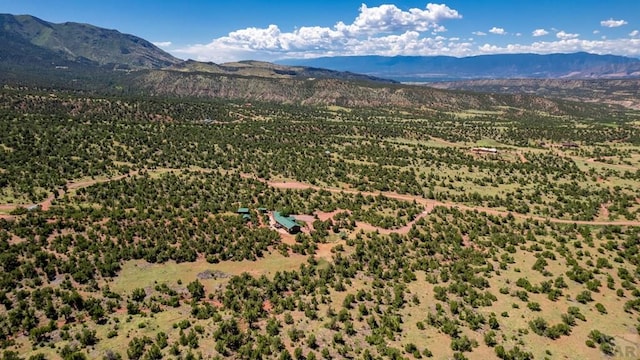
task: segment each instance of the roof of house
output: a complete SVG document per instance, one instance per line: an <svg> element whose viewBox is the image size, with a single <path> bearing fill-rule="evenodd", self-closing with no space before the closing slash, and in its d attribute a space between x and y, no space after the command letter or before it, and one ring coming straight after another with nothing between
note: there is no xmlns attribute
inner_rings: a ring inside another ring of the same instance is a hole
<svg viewBox="0 0 640 360"><path fill-rule="evenodd" d="M479 147L476 147L472 148L472 151L487 152L496 153L499 151L495 148Z"/></svg>
<svg viewBox="0 0 640 360"><path fill-rule="evenodd" d="M293 218L289 217L282 216L280 212L276 211L274 211L273 215L276 222L281 225L288 229L291 229L295 227L299 227L299 224L296 223Z"/></svg>
<svg viewBox="0 0 640 360"><path fill-rule="evenodd" d="M249 213L249 209L247 208L238 208L237 213L244 214Z"/></svg>

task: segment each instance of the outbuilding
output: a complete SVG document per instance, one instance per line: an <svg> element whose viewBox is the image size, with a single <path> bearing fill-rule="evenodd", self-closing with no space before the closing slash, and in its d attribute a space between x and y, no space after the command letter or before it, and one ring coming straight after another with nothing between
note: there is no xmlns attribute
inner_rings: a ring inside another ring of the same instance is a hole
<svg viewBox="0 0 640 360"><path fill-rule="evenodd" d="M275 222L277 227L283 228L287 230L291 234L298 233L300 230L300 225L295 222L295 219L289 216L283 216L279 211L273 211L273 218Z"/></svg>
<svg viewBox="0 0 640 360"><path fill-rule="evenodd" d="M471 149L471 150L476 153L496 154L498 153L498 150L495 148L479 147L475 147Z"/></svg>

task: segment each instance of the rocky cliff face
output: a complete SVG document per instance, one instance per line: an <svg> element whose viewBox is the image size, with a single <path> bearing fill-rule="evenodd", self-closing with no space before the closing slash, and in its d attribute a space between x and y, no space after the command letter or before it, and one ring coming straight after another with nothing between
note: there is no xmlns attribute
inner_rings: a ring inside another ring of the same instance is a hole
<svg viewBox="0 0 640 360"><path fill-rule="evenodd" d="M156 70L137 73L130 80L135 88L145 93L160 96L176 96L210 98L221 98L309 104L366 107L414 107L439 110L454 111L465 109L489 109L500 106L562 114L578 109L577 105L561 101L520 94L494 94L445 91L421 86L413 86L398 84L382 84L367 82L357 82L335 79L281 79L197 73L186 73L162 70Z"/></svg>
<svg viewBox="0 0 640 360"><path fill-rule="evenodd" d="M563 79L502 79L500 80L479 80L433 83L428 84L428 86L441 89L473 91L509 94L528 94L547 97L559 98L568 100L619 105L634 109L640 109L640 79L595 79L591 80Z"/></svg>

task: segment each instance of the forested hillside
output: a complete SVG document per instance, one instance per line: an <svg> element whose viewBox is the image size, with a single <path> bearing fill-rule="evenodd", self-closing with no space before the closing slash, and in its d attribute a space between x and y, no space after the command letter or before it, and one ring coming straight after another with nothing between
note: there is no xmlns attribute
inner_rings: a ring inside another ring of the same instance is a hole
<svg viewBox="0 0 640 360"><path fill-rule="evenodd" d="M4 359L305 358L389 358L528 359L625 356L638 335L638 239L640 235L640 113L567 102L549 102L547 107L508 96L461 94L443 105L445 92L425 89L421 94L434 94L430 104L423 107L379 100L395 91L417 102L405 88L379 88L380 98L361 103L309 101L274 102L201 98L143 97L5 86L0 92L0 268L0 343ZM273 211L292 216L301 232L294 235L274 225ZM246 207L248 218L236 213Z"/></svg>

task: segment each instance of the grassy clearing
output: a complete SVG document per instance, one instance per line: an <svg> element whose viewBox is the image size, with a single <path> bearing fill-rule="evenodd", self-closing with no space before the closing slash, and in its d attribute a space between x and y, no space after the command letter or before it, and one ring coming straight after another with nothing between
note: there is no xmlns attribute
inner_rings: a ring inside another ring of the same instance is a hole
<svg viewBox="0 0 640 360"><path fill-rule="evenodd" d="M329 105L331 106L327 106L327 110L328 110L335 113L340 112L351 112L352 110L352 109L340 106L334 105Z"/></svg>
<svg viewBox="0 0 640 360"><path fill-rule="evenodd" d="M459 118L465 119L472 118L479 116L494 115L501 115L505 112L504 111L492 110L485 110L467 109L469 110L465 110L456 112L447 112L447 114L453 115Z"/></svg>
<svg viewBox="0 0 640 360"><path fill-rule="evenodd" d="M199 274L207 270L221 272L233 276L246 272L254 276L266 275L270 278L276 271L294 270L307 261L307 257L295 254L285 257L275 251L254 262L248 261L233 262L228 261L215 264L210 264L203 259L199 259L192 263L178 263L171 261L161 264L150 264L143 260L134 260L124 263L120 275L109 285L111 289L117 292L131 293L134 289L152 287L159 283L165 282L169 284L176 284L180 279L183 286L196 279ZM224 279L205 279L201 281L209 291L227 281Z"/></svg>

